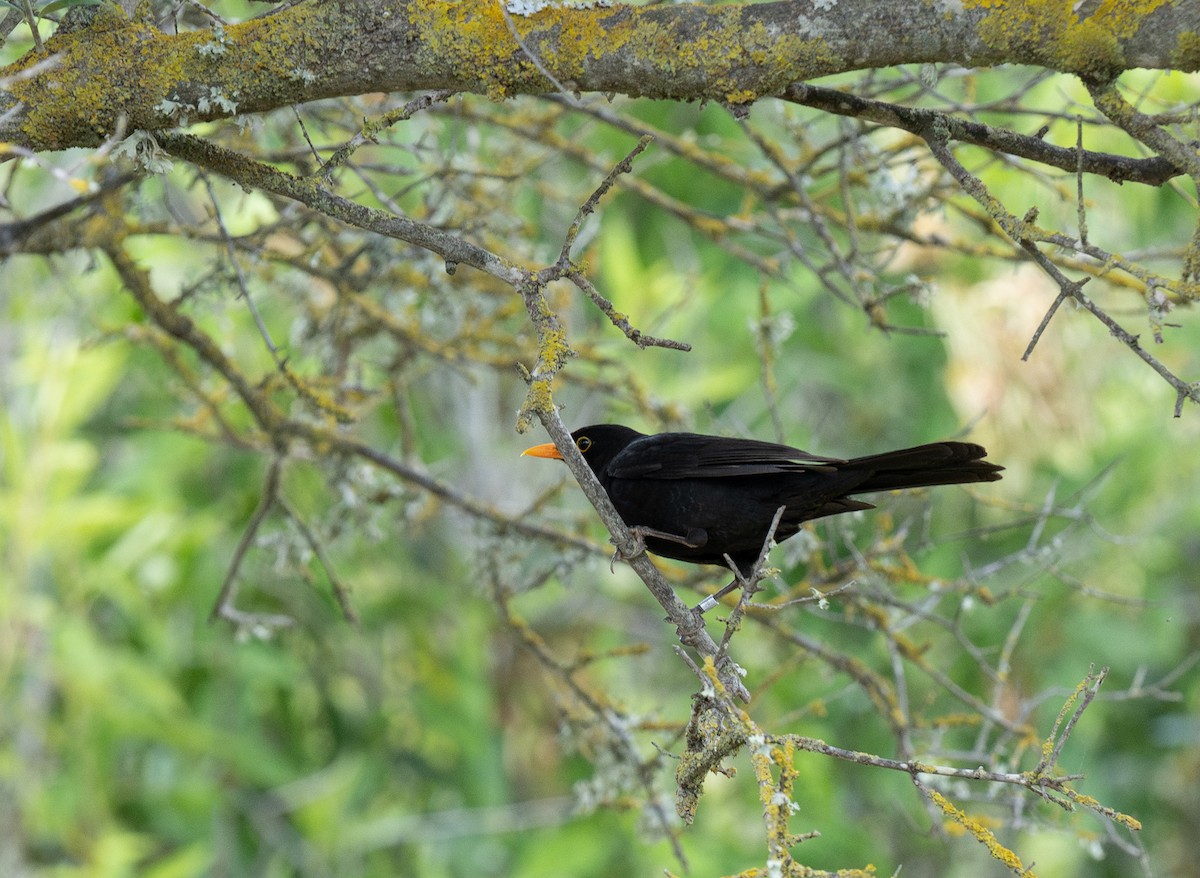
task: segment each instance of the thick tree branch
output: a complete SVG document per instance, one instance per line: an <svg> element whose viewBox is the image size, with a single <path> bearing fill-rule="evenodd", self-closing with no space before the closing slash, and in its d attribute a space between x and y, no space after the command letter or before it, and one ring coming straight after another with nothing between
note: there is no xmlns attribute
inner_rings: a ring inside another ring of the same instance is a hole
<svg viewBox="0 0 1200 878"><path fill-rule="evenodd" d="M0 73L0 141L38 150L97 145L123 122L131 129L159 130L192 122L270 110L312 100L371 92L440 89L485 93L494 98L559 90L554 81L576 90L683 100L715 99L739 105L782 93L792 83L832 73L910 63L940 62L976 66L1021 62L1101 80L1134 66L1194 71L1200 68L1200 43L1188 37L1200 15L1200 0L1177 0L1156 5L1151 13L1134 4L1018 4L964 4L958 9L916 0L884 4L869 0L844 0L821 9L800 0L739 6L547 7L527 15L492 2L342 0L304 3L221 30L164 35L148 23L127 19L117 6L104 6L88 28L57 36ZM51 54L60 60L53 69L23 80L19 74Z"/></svg>

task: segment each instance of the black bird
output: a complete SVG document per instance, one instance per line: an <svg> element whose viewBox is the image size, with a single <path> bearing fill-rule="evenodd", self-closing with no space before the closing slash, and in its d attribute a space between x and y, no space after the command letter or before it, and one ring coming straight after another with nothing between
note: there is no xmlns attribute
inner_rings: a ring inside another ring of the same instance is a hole
<svg viewBox="0 0 1200 878"><path fill-rule="evenodd" d="M760 441L677 432L647 435L621 425L605 424L581 428L572 433L573 440L626 524L643 537L648 551L683 562L727 566L726 554L744 577L750 574L778 508L786 507L775 533L776 542L794 536L805 521L840 513L873 508L873 504L850 498L863 493L950 484L998 481L1003 467L983 460L987 450L976 444L946 441L847 460L817 456L793 447ZM524 455L562 459L553 443L526 449ZM700 607L706 610L735 585L736 580Z"/></svg>

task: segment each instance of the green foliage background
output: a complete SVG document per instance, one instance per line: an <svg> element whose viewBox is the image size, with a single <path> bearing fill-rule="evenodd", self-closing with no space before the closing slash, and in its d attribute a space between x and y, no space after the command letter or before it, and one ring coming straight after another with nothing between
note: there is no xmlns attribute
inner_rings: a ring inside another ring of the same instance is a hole
<svg viewBox="0 0 1200 878"><path fill-rule="evenodd" d="M262 486L264 455L189 434L179 377L146 340L144 319L104 260L79 251L13 258L0 268L0 856L0 873L54 876L613 876L681 871L669 844L643 827L641 804L565 717L572 707L497 612L496 588L541 584L511 596L511 606L564 661L593 655L579 673L647 723L638 740L671 746L697 683L669 650L674 639L638 582L603 558L511 535L371 473L320 460L292 460L284 474L288 500L319 529L362 622L343 620L322 569L284 518L271 518L241 577L244 604L296 620L283 630L210 624L207 616ZM1185 869L1200 820L1197 655L1200 552L1195 410L1173 420L1171 391L1080 313L1060 313L1027 365L1018 358L1053 295L1022 263L968 253L897 252L890 278L914 292L887 301L890 324L946 335L874 330L861 309L835 300L795 261L768 279L683 219L627 189L589 220L585 257L601 290L643 330L691 342L693 353L636 349L567 289L556 292L572 344L581 352L557 392L571 426L607 419L785 439L818 453L850 455L967 432L1008 467L1004 481L983 490L881 500L882 511L814 528L829 562L900 527L923 573L949 580L986 567L994 604L963 602L962 631L994 651L1029 602L1011 673L1015 693L1046 693L1036 718L1042 734L1090 665L1111 667L1109 682L1073 734L1063 766L1086 776L1079 789L1138 819L1156 875ZM436 476L502 510L601 536L582 500L552 465L517 457L532 441L512 429L525 388L511 363L534 355L518 304L465 269L452 279L387 242L369 242L370 271L409 271L409 286L363 287L397 312L411 312L431 343L404 365L404 407L370 406L355 429L385 447L401 447ZM467 99L449 111L416 118L370 155L393 162L395 149L452 193L444 220L532 262L554 260L567 223L603 175L548 141L519 153L511 130L542 123L612 163L631 147L629 136L586 119L551 117L544 102ZM972 839L940 835L905 777L801 755L796 831L820 830L797 854L816 869L873 864L881 874L1003 874ZM771 640L735 639L761 723L888 756L888 728L847 680ZM1104 822L1028 798L1004 840L1045 876L1129 875L1136 859L1104 841ZM744 756L735 778L714 777L682 844L695 876L735 873L764 858L757 791ZM1195 194L1093 184L1092 232L1131 250L1187 238ZM275 264L252 282L265 322L299 371L322 361L321 340L305 326L306 276ZM633 104L623 112L751 165L762 160L722 108ZM660 192L720 218L739 214L746 194L726 181L699 179L694 165L653 149L634 169ZM249 371L271 369L259 332L231 284L219 279L196 291L196 314ZM182 237L142 235L136 253L161 289L180 293L213 267L214 251ZM143 224L172 210L204 214L205 196L187 167L143 184L134 210ZM797 609L799 627L883 668L892 660L871 631L846 622L836 606L829 614ZM230 234L305 221L274 202L213 182ZM987 178L1013 204L1072 217L1070 199L1016 167ZM952 637L929 638L927 658L971 691L987 688ZM1183 374L1196 374L1197 326L1186 311L1158 354ZM51 173L9 174L8 202L29 205L66 197ZM284 153L303 142L291 115L256 133L205 132ZM751 112L775 133L822 122L763 105ZM1099 294L1136 325L1141 301L1118 289ZM396 201L417 216L438 213L417 184ZM319 140L349 136L314 107L306 120ZM369 351L359 364L366 386L393 366ZM786 582L805 576L800 554L776 550ZM1195 82L1164 77L1154 87L1195 97ZM1050 103L1070 86L1056 80L1031 93ZM951 229L965 221L952 207L930 214ZM1003 80L981 77L972 88L1004 90ZM472 320L487 331L464 342Z"/></svg>

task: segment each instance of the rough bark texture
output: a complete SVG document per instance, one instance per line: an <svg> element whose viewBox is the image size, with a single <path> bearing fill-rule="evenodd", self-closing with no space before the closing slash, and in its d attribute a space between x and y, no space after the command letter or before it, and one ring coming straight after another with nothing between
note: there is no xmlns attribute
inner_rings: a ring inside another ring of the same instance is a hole
<svg viewBox="0 0 1200 878"><path fill-rule="evenodd" d="M217 32L161 33L148 23L131 20L115 5L104 6L86 29L50 38L43 54L31 53L0 73L0 139L34 151L96 145L118 128L155 130L240 113L257 113L317 99L378 91L406 91L435 88L487 94L493 98L562 88L681 100L715 99L739 105L780 93L792 83L837 72L918 62L954 63L973 67L1024 62L1099 80L1136 66L1194 71L1200 68L1200 0L1133 3L1048 0L954 2L850 0L816 5L798 0L742 6L545 8L534 12L493 2L341 0L305 3Z"/></svg>

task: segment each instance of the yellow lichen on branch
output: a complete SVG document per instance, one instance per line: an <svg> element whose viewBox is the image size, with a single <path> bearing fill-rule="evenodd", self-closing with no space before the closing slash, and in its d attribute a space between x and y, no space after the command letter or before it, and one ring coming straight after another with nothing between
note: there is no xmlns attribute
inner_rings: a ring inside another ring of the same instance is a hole
<svg viewBox="0 0 1200 878"><path fill-rule="evenodd" d="M1036 874L1029 868L1025 867L1019 856L1001 844L992 832L978 820L968 815L935 790L927 790L930 798L952 821L974 837L987 848L992 857L1002 863L1011 871L1023 878L1036 878Z"/></svg>
<svg viewBox="0 0 1200 878"><path fill-rule="evenodd" d="M89 25L56 36L0 72L0 139L37 150L97 145L120 128L154 130L329 98L375 92L433 90L483 93L494 99L544 92L596 92L679 100L714 100L744 106L814 77L857 69L932 62L971 64L1030 63L1101 80L1133 65L1195 70L1200 56L1194 25L1200 0L1105 3L1084 16L1064 0L1033 0L1005 3L964 0L961 9L947 13L926 2L902 2L886 15L866 0L844 0L819 10L797 0L753 4L644 6L547 4L525 10L515 3L433 0L344 0L338 3L297 4L245 22L172 34L160 32L150 22L128 19L115 4L104 4ZM33 75L23 75L51 57L55 63Z"/></svg>
<svg viewBox="0 0 1200 878"><path fill-rule="evenodd" d="M977 32L981 40L990 47L1006 54L1037 56L1050 68L1076 72L1082 75L1103 78L1112 76L1131 65L1121 45L1142 27L1151 13L1165 4L1166 0L1147 0L1137 3L1105 1L1083 18L1079 13L1079 4L1066 3L1061 0L1025 0L1021 2L998 3L993 0L964 0L963 9L983 8L988 11L980 21Z"/></svg>

